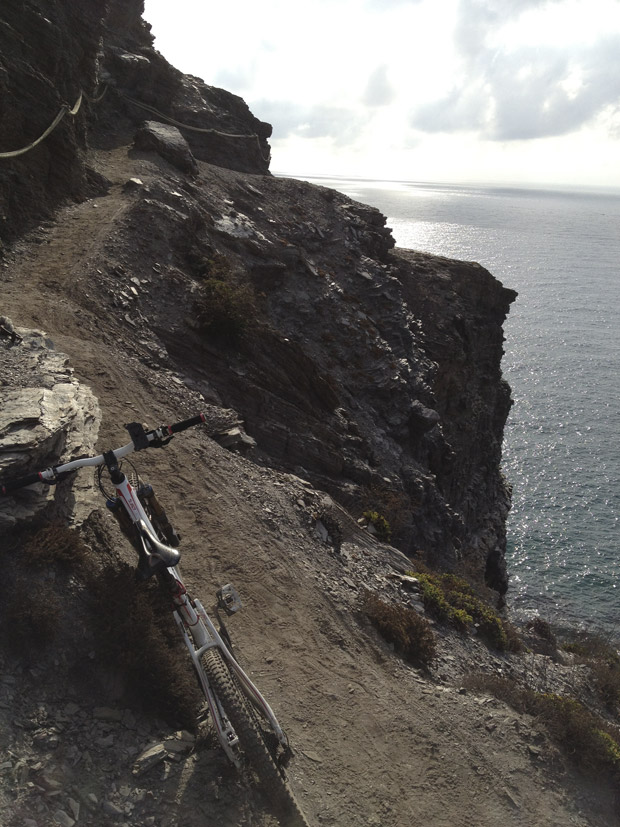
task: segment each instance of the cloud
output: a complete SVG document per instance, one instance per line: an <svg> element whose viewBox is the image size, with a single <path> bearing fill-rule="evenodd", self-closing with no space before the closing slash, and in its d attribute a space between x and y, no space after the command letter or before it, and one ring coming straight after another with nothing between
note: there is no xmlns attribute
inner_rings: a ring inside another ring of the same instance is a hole
<svg viewBox="0 0 620 827"><path fill-rule="evenodd" d="M486 41L489 34L510 20L520 17L523 13L529 10L557 4L563 0L505 0L461 0L458 7L455 34L455 44L462 54L471 56L475 59L481 49L486 49Z"/></svg>
<svg viewBox="0 0 620 827"><path fill-rule="evenodd" d="M378 10L382 12L388 9L397 7L418 5L424 1L422 0L366 0L366 4L367 8Z"/></svg>
<svg viewBox="0 0 620 827"><path fill-rule="evenodd" d="M370 76L362 100L365 105L372 107L386 106L394 100L396 93L388 78L388 68L385 63L376 69Z"/></svg>
<svg viewBox="0 0 620 827"><path fill-rule="evenodd" d="M327 138L333 140L335 147L355 143L369 119L365 113L349 108L318 104L306 106L290 101L264 99L251 102L251 109L256 116L274 125L274 140L295 136L312 139Z"/></svg>
<svg viewBox="0 0 620 827"><path fill-rule="evenodd" d="M501 142L560 136L572 133L589 124L611 108L617 110L620 100L620 34L602 36L579 43L561 45L497 47L497 34L509 18L517 20L526 9L560 7L560 0L522 0L517 4L509 0L461 0L455 40L460 56L462 69L459 79L443 97L416 107L411 114L410 124L416 129L430 133L476 132L483 138Z"/></svg>

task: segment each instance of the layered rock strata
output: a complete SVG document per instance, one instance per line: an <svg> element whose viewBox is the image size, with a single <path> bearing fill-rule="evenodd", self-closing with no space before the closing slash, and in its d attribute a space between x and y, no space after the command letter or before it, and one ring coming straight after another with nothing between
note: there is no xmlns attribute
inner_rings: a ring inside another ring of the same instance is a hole
<svg viewBox="0 0 620 827"><path fill-rule="evenodd" d="M257 445L256 459L310 479L358 517L365 510L380 513L390 522L392 542L411 556L420 554L431 564L468 570L501 592L506 589L504 524L510 496L499 470L503 428L510 404L509 390L501 378L502 324L514 295L479 266L398 250L380 212L322 187L268 175L269 126L254 118L242 100L173 69L154 49L141 0L76 7L67 0L46 4L33 1L24 15L11 3L0 11L2 52L20 57L2 73L4 112L32 113L45 88L58 90L52 109L84 88L92 98L105 87L108 91L99 103L88 104L42 145L18 160L0 163L1 205L5 218L0 237L13 238L63 197L84 198L96 183L103 196L119 173L101 160L108 151L127 168L140 167L145 175L109 197L113 227L96 226L103 240L98 259L79 266L71 293L86 307L108 307L111 330L120 318L151 345L149 360L171 359L191 387L204 388L207 400L236 410ZM24 124L13 117L1 119L0 146L22 141ZM169 119L208 130L199 133L169 123Z"/></svg>
<svg viewBox="0 0 620 827"><path fill-rule="evenodd" d="M17 478L94 451L100 420L99 406L90 388L77 381L65 355L56 351L50 339L41 331L18 329L21 340L13 343L6 337L0 339L0 479ZM66 481L58 488L41 483L18 490L12 495L0 499L0 530L6 530L28 522L43 513L70 521L83 519L93 504L92 494L93 486L92 475L76 475L70 482Z"/></svg>

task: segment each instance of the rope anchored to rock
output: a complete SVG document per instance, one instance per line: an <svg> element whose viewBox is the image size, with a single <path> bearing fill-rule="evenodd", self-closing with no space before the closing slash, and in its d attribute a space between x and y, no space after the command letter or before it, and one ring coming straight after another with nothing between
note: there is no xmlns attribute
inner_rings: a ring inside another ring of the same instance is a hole
<svg viewBox="0 0 620 827"><path fill-rule="evenodd" d="M245 139L256 140L260 155L266 163L270 160L270 152L266 157L263 153L259 137L256 133L244 134L227 133L211 128L201 128L182 123L160 112L155 108L116 90L119 95L130 103L154 114L160 118L182 129L205 134L212 134L227 138ZM17 157L30 151L47 138L57 127L67 114L74 116L78 113L84 97L91 104L100 102L108 90L106 85L100 95L91 98L81 90L75 105L71 109L67 104L63 105L54 120L41 136L28 145L20 149L6 152L0 152L0 159Z"/></svg>
<svg viewBox="0 0 620 827"><path fill-rule="evenodd" d="M67 114L74 116L78 113L82 103L83 95L81 90L75 105L72 108L65 104L61 108L51 125L45 130L41 136L27 146L20 149L7 152L0 152L0 158L10 158L19 156L26 153L34 148L49 136L56 128Z"/></svg>
<svg viewBox="0 0 620 827"><path fill-rule="evenodd" d="M129 102L139 107L156 115L164 120L181 129L204 134L212 134L227 138L244 139L256 140L261 156L266 163L270 160L270 153L265 157L262 150L259 136L255 133L248 134L228 133L211 128L202 128L182 123L169 116L162 113L155 108L116 90L118 94Z"/></svg>

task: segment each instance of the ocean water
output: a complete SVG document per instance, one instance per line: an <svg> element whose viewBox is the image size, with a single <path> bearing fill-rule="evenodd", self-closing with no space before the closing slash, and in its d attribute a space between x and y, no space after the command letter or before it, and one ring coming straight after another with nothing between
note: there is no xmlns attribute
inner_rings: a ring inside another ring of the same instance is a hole
<svg viewBox="0 0 620 827"><path fill-rule="evenodd" d="M619 632L620 623L620 191L578 191L307 178L379 208L387 217L398 246L482 263L506 286L520 293L505 324L504 374L512 388L514 403L505 432L503 471L513 487L513 504L508 524L509 603L519 613L535 613L552 622L578 623Z"/></svg>

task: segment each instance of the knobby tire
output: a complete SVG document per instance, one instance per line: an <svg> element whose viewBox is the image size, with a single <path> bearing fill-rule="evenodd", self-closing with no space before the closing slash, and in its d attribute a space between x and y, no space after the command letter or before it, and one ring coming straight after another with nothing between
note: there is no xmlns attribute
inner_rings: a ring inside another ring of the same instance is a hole
<svg viewBox="0 0 620 827"><path fill-rule="evenodd" d="M203 664L209 680L215 692L218 696L238 736L240 745L249 765L259 778L263 789L274 806L276 813L281 819L284 827L310 827L299 806L286 780L281 773L265 742L246 700L238 688L220 652L215 649L209 649L203 657Z"/></svg>

